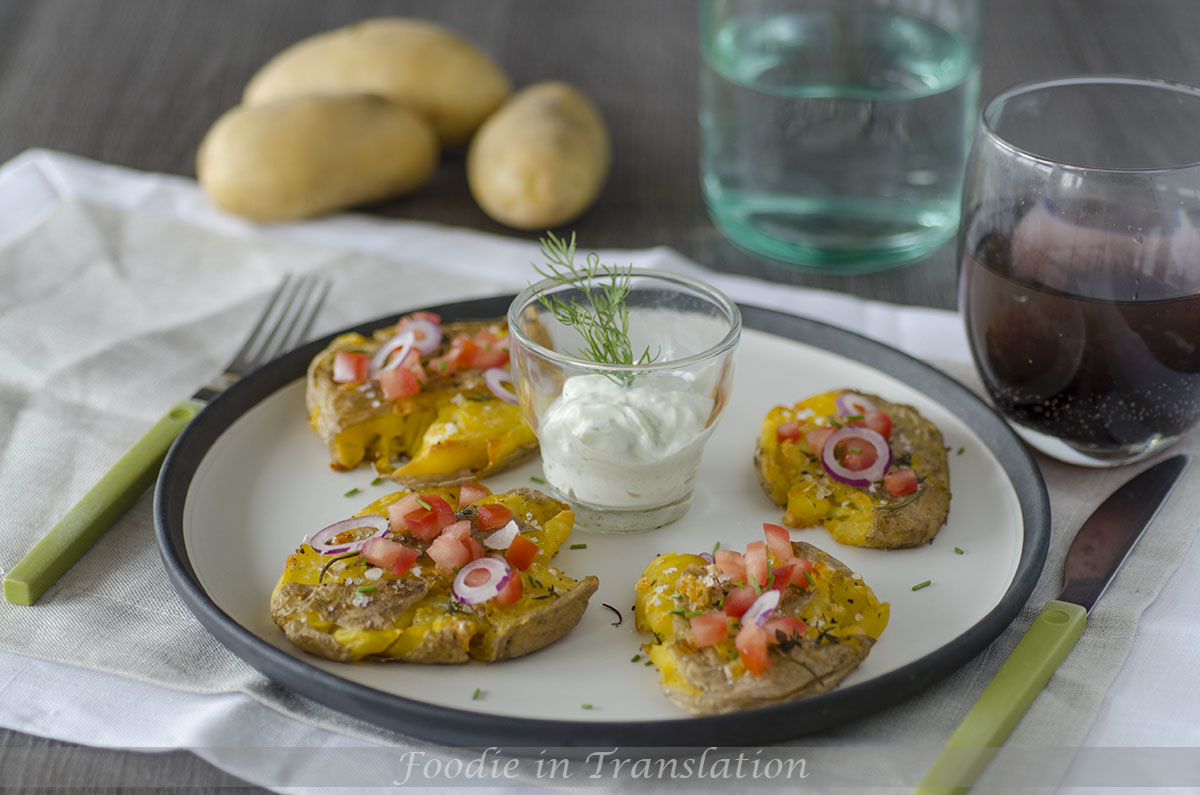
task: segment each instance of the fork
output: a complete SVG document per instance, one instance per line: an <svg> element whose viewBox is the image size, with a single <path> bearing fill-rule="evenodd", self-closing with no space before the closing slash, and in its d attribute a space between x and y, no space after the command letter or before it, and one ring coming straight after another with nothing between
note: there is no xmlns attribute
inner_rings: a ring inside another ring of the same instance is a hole
<svg viewBox="0 0 1200 795"><path fill-rule="evenodd" d="M328 281L310 276L292 277L288 274L281 282L243 345L223 371L189 398L176 402L6 575L3 584L4 597L14 604L31 605L110 528L154 482L171 444L205 405L250 371L289 350L305 337L329 289Z"/></svg>

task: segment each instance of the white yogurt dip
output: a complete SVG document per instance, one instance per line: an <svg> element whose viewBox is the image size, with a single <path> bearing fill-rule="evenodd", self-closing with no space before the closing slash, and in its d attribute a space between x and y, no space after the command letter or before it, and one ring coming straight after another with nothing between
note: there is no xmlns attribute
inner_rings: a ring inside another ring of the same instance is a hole
<svg viewBox="0 0 1200 795"><path fill-rule="evenodd" d="M640 376L628 387L602 375L577 375L566 380L562 392L542 415L538 434L546 480L565 497L596 507L626 510L665 506L691 494L704 444L712 428L707 426L714 407L713 397L694 391L691 381L675 375Z"/></svg>

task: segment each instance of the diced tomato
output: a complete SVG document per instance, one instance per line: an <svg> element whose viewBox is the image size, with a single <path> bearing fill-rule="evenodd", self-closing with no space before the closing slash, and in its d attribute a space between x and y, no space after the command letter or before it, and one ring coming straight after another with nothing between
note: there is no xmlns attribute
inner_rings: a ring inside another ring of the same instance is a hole
<svg viewBox="0 0 1200 795"><path fill-rule="evenodd" d="M750 586L735 587L726 597L723 606L723 611L726 615L740 619L758 597L758 593Z"/></svg>
<svg viewBox="0 0 1200 795"><path fill-rule="evenodd" d="M477 506L477 518L476 523L479 528L485 530L491 530L499 528L508 523L512 517L512 513L510 509L502 504L485 504Z"/></svg>
<svg viewBox="0 0 1200 795"><path fill-rule="evenodd" d="M834 453L835 457L848 469L852 471L860 471L869 467L874 464L878 456L875 448L865 440L852 437L838 443Z"/></svg>
<svg viewBox="0 0 1200 795"><path fill-rule="evenodd" d="M783 423L776 427L776 434L777 442L781 443L785 441L795 441L804 436L800 426L795 420Z"/></svg>
<svg viewBox="0 0 1200 795"><path fill-rule="evenodd" d="M521 575L515 571L510 574L508 582L493 599L496 604L501 606L511 604L519 600L523 594L523 584Z"/></svg>
<svg viewBox="0 0 1200 795"><path fill-rule="evenodd" d="M884 477L884 486L892 496L901 496L913 493L918 490L918 481L915 472L909 468L905 468L890 473Z"/></svg>
<svg viewBox="0 0 1200 795"><path fill-rule="evenodd" d="M789 532L781 526L764 522L763 526L768 547L777 562L785 564L795 557Z"/></svg>
<svg viewBox="0 0 1200 795"><path fill-rule="evenodd" d="M479 541L473 537L468 537L466 544L472 561L486 556L487 552Z"/></svg>
<svg viewBox="0 0 1200 795"><path fill-rule="evenodd" d="M466 520L453 522L446 526L441 530L440 535L447 535L455 538L465 545L470 537L471 523Z"/></svg>
<svg viewBox="0 0 1200 795"><path fill-rule="evenodd" d="M413 493L406 496L388 506L387 511L391 533L398 535L407 530L408 526L405 516L421 507L418 502L419 498L418 494Z"/></svg>
<svg viewBox="0 0 1200 795"><path fill-rule="evenodd" d="M817 455L820 455L826 440L835 432L834 428L822 427L808 430L805 435L805 440Z"/></svg>
<svg viewBox="0 0 1200 795"><path fill-rule="evenodd" d="M468 483L461 485L458 502L460 508L478 501L489 494L489 490L485 487L479 484L473 483Z"/></svg>
<svg viewBox="0 0 1200 795"><path fill-rule="evenodd" d="M440 377L444 377L454 374L458 369L457 363L452 352L428 361L426 365L426 371Z"/></svg>
<svg viewBox="0 0 1200 795"><path fill-rule="evenodd" d="M340 351L335 354L333 365L333 381L337 383L349 383L362 382L366 380L371 357L361 353Z"/></svg>
<svg viewBox="0 0 1200 795"><path fill-rule="evenodd" d="M499 348L496 342L492 341L485 346L481 346L474 359L474 367L480 369L485 369L497 367L503 367L507 365L509 361L509 351Z"/></svg>
<svg viewBox="0 0 1200 795"><path fill-rule="evenodd" d="M452 352L454 355L454 359L460 369L467 369L475 367L475 359L480 350L479 346L473 341L467 338L463 338L460 344L457 338Z"/></svg>
<svg viewBox="0 0 1200 795"><path fill-rule="evenodd" d="M748 544L744 556L747 579L761 587L766 585L768 578L768 567L765 542L758 541Z"/></svg>
<svg viewBox="0 0 1200 795"><path fill-rule="evenodd" d="M448 535L440 535L433 540L426 552L434 561L438 570L444 573L450 573L470 561L470 553L467 547L456 538Z"/></svg>
<svg viewBox="0 0 1200 795"><path fill-rule="evenodd" d="M419 539L428 541L434 539L442 529L455 521L455 513L446 501L437 495L423 494L419 497L430 508L420 507L405 515L404 520L410 532Z"/></svg>
<svg viewBox="0 0 1200 795"><path fill-rule="evenodd" d="M788 584L797 586L805 589L811 585L808 576L814 569L814 565L812 561L804 558L796 558L792 564L793 567L790 575Z"/></svg>
<svg viewBox="0 0 1200 795"><path fill-rule="evenodd" d="M873 410L865 413L863 420L855 422L876 431L886 439L890 439L890 435L892 430L892 421L889 415L881 411Z"/></svg>
<svg viewBox="0 0 1200 795"><path fill-rule="evenodd" d="M540 550L537 544L522 535L517 534L504 554L506 561L513 567L522 571L526 571Z"/></svg>
<svg viewBox="0 0 1200 795"><path fill-rule="evenodd" d="M392 574L397 577L401 576L411 568L420 554L419 550L404 545L404 549L394 562L391 568Z"/></svg>
<svg viewBox="0 0 1200 795"><path fill-rule="evenodd" d="M379 376L381 389L384 397L390 401L417 394L420 390L420 383L415 375L409 370L403 367L398 367L388 370L382 371Z"/></svg>
<svg viewBox="0 0 1200 795"><path fill-rule="evenodd" d="M763 629L751 623L742 626L735 640L735 646L746 669L752 675L760 674L768 668L770 664L767 655L767 636Z"/></svg>
<svg viewBox="0 0 1200 795"><path fill-rule="evenodd" d="M416 378L419 384L427 384L429 379L429 375L421 364L419 351L411 350L402 363L401 367L412 373Z"/></svg>
<svg viewBox="0 0 1200 795"><path fill-rule="evenodd" d="M728 639L728 627L726 615L721 612L712 612L694 616L689 619L693 645L697 648L702 648L714 645Z"/></svg>
<svg viewBox="0 0 1200 795"><path fill-rule="evenodd" d="M743 555L733 550L718 549L714 554L714 562L720 571L735 581L747 582L746 567Z"/></svg>
<svg viewBox="0 0 1200 795"><path fill-rule="evenodd" d="M771 569L769 581L773 589L782 591L789 585L795 565L791 563L783 565L776 566Z"/></svg>
<svg viewBox="0 0 1200 795"><path fill-rule="evenodd" d="M782 616L769 619L762 627L769 644L777 644L795 638L802 637L807 630L807 624L802 621L791 616Z"/></svg>
<svg viewBox="0 0 1200 795"><path fill-rule="evenodd" d="M404 555L404 551L412 549L401 543L383 538L373 538L364 545L362 552L364 559L369 563L381 568L390 569L399 558Z"/></svg>

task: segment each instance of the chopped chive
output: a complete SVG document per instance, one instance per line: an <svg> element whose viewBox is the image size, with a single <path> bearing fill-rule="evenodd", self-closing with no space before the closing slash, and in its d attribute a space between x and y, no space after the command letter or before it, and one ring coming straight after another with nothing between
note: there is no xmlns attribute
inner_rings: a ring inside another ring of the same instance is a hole
<svg viewBox="0 0 1200 795"><path fill-rule="evenodd" d="M931 580L926 580L913 586L912 587L911 591L917 591L927 587L931 585Z"/></svg>
<svg viewBox="0 0 1200 795"><path fill-rule="evenodd" d="M647 667L653 665L653 664L652 660L648 660L642 664Z"/></svg>
<svg viewBox="0 0 1200 795"><path fill-rule="evenodd" d="M477 687L474 691L472 696L472 700L477 700L481 697L482 693L481 689Z"/></svg>
<svg viewBox="0 0 1200 795"><path fill-rule="evenodd" d="M810 586L815 585L815 581L810 571L805 571L804 574Z"/></svg>
<svg viewBox="0 0 1200 795"><path fill-rule="evenodd" d="M569 549L575 550L576 549L587 549L587 543L578 543L570 545Z"/></svg>
<svg viewBox="0 0 1200 795"><path fill-rule="evenodd" d="M840 429L844 427L842 423L835 419L831 418L829 423Z"/></svg>
<svg viewBox="0 0 1200 795"><path fill-rule="evenodd" d="M372 592L377 588L373 585L363 585L365 586L360 586L356 589L358 594L366 594Z"/></svg>
<svg viewBox="0 0 1200 795"><path fill-rule="evenodd" d="M756 579L751 579L750 582L757 595L762 595L762 587L758 584Z"/></svg>
<svg viewBox="0 0 1200 795"><path fill-rule="evenodd" d="M376 486L382 483L383 479L380 477L375 477L370 484L372 486Z"/></svg>
<svg viewBox="0 0 1200 795"><path fill-rule="evenodd" d="M431 506L424 500L422 498L418 497L416 501L418 505L422 507L427 510L433 510Z"/></svg>
<svg viewBox="0 0 1200 795"><path fill-rule="evenodd" d="M634 654L630 661L633 662L637 662L641 660L640 654Z"/></svg>
<svg viewBox="0 0 1200 795"><path fill-rule="evenodd" d="M589 710L593 709L593 705L590 703L584 703L581 705L582 709Z"/></svg>
<svg viewBox="0 0 1200 795"><path fill-rule="evenodd" d="M540 477L532 476L529 479L533 482L539 484L544 485L546 481Z"/></svg>
<svg viewBox="0 0 1200 795"><path fill-rule="evenodd" d="M964 550L959 547L955 546L954 549L955 554L962 555L964 554Z"/></svg>
<svg viewBox="0 0 1200 795"><path fill-rule="evenodd" d="M860 448L850 448L850 452L852 452L858 454L862 453L862 449Z"/></svg>
<svg viewBox="0 0 1200 795"><path fill-rule="evenodd" d="M957 451L956 455L961 455L965 452L965 447L959 447Z"/></svg>
<svg viewBox="0 0 1200 795"><path fill-rule="evenodd" d="M719 540L715 542L715 543L712 550L713 554L720 549L720 542Z"/></svg>
<svg viewBox="0 0 1200 795"><path fill-rule="evenodd" d="M861 414L854 414L852 415L848 415L844 418L849 421L864 419L865 415Z"/></svg>
<svg viewBox="0 0 1200 795"><path fill-rule="evenodd" d="M439 372L443 372L447 369L448 363L447 361L442 361L438 363L438 368Z"/></svg>
<svg viewBox="0 0 1200 795"><path fill-rule="evenodd" d="M344 493L343 497L350 497L355 495L361 492L359 488L355 487Z"/></svg>

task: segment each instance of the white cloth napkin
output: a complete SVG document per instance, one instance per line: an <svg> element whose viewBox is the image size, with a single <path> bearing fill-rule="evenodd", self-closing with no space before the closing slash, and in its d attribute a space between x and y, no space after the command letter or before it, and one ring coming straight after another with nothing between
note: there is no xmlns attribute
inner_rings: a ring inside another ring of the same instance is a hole
<svg viewBox="0 0 1200 795"><path fill-rule="evenodd" d="M525 285L538 250L532 243L432 225L347 215L301 224L258 227L215 211L190 180L130 171L51 152L30 151L0 168L0 537L0 568L9 569L46 525L77 499L168 404L212 375L244 332L237 322L285 270L336 273L338 283L314 334L425 303L512 291ZM0 720L1 726L93 746L155 750L186 748L237 776L284 792L335 781L330 772L354 757L315 753L326 749L369 750L401 741L275 687L206 637L172 593L153 592L160 614L139 614L137 599L109 630L127 642L108 649L72 649L70 599L26 609L0 603ZM1059 748L1053 763L1065 771L1075 748L1200 745L1200 692L1193 687L1197 644L1191 607L1200 600L1200 552L1191 547L1200 500L1193 471L1092 616L1091 627L1012 737L1012 748ZM1131 473L1081 470L1039 458L1055 505L1054 540L1046 571L1024 614L988 651L918 699L814 739L812 745L864 755L872 746L914 749L919 771L973 702L1045 599L1053 597L1061 580L1061 558L1071 534L1093 507ZM977 389L959 318L952 312L889 305L708 271L665 249L601 252L606 260L678 271L704 279L737 300L802 315L857 331L924 359ZM882 753L870 783L910 783L913 767ZM114 529L115 537L151 538L147 500ZM193 650L156 651L153 635L168 627L200 638ZM354 280L393 273L394 292L352 293ZM1064 782L1088 786L1096 768L1090 759L1077 763ZM85 566L145 553L133 547L95 552ZM1007 772L993 764L980 787L1005 789ZM126 588L81 595L114 603L130 594ZM141 366L153 377L140 381L116 376ZM53 457L41 449L47 442L62 446ZM1198 448L1192 437L1180 449Z"/></svg>

